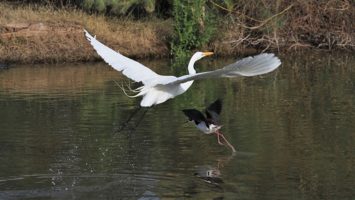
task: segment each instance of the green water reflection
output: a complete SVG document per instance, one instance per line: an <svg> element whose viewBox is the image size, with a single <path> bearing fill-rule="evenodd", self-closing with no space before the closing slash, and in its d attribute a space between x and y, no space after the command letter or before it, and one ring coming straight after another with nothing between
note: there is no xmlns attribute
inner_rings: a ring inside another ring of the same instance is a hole
<svg viewBox="0 0 355 200"><path fill-rule="evenodd" d="M0 199L32 198L69 199L136 199L140 198L183 199L212 199L216 198L233 199L352 199L355 195L355 162L355 112L354 108L355 98L355 55L339 54L320 54L286 55L281 57L283 64L277 71L260 77L237 79L219 79L195 82L188 92L151 109L142 118L143 112L138 112L123 131L118 131L121 125L139 104L139 99L128 99L112 80L124 83L126 79L102 63L48 66L43 65L29 66L17 66L0 72ZM193 107L201 109L219 97L223 99L224 107L222 112L223 132L237 148L237 154L232 156L229 149L219 146L215 138L202 135L190 124L186 124L181 109ZM232 61L228 59L207 60L198 64L199 71L217 68ZM153 70L166 74L171 74L168 61L142 61L149 66L155 66ZM142 116L139 126L134 126Z"/></svg>

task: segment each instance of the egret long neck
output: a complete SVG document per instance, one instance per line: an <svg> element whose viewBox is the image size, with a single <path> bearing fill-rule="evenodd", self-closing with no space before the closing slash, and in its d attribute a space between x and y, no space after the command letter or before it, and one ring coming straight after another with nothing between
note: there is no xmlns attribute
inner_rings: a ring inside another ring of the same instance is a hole
<svg viewBox="0 0 355 200"><path fill-rule="evenodd" d="M196 60L195 59L191 59L188 65L188 71L190 75L195 74L196 74L196 70L194 68L194 64ZM183 88L183 92L185 92L193 83L193 79L192 81L184 82L186 83L182 83L179 85Z"/></svg>
<svg viewBox="0 0 355 200"><path fill-rule="evenodd" d="M188 70L189 74L196 74L196 70L194 69L194 65L196 60L195 59L191 59L188 65Z"/></svg>

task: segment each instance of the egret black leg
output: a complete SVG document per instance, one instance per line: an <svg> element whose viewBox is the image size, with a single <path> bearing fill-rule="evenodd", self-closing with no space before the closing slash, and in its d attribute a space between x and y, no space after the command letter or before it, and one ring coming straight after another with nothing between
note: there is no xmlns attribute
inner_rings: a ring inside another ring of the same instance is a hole
<svg viewBox="0 0 355 200"><path fill-rule="evenodd" d="M132 112L129 116L126 121L123 122L115 132L117 133L122 131L126 128L128 124L132 119L138 112L141 108L140 106Z"/></svg>
<svg viewBox="0 0 355 200"><path fill-rule="evenodd" d="M135 130L140 124L143 119L148 111L150 110L150 108L146 108L141 116L138 120L134 127L130 130L131 132L135 131Z"/></svg>

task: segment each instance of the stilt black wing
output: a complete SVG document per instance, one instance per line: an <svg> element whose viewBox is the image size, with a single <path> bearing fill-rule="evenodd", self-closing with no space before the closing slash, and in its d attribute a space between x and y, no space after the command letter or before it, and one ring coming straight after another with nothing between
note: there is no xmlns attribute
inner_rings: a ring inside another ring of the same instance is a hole
<svg viewBox="0 0 355 200"><path fill-rule="evenodd" d="M182 110L184 113L189 119L189 121L193 121L196 123L194 124L199 124L200 122L205 121L206 123L206 119L203 114L199 111L195 109L186 109Z"/></svg>
<svg viewBox="0 0 355 200"><path fill-rule="evenodd" d="M213 123L217 123L219 119L219 116L222 110L222 101L219 99L216 100L216 101L211 104L208 108L207 107L205 112L208 120L212 120Z"/></svg>

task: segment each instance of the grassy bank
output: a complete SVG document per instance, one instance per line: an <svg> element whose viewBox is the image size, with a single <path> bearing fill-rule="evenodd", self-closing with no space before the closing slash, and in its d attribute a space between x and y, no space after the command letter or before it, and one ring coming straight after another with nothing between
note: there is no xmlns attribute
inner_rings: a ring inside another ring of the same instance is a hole
<svg viewBox="0 0 355 200"><path fill-rule="evenodd" d="M84 27L111 47L130 57L166 57L170 55L172 43L177 36L174 30L174 20L170 17L165 19L152 16L134 20L128 17L108 17L102 14L89 14L79 9L68 7L60 8L53 6L8 3L0 2L0 62L19 62L23 63L44 62L69 62L94 60L98 58L84 37L82 31ZM212 23L197 19L197 27L201 33L206 30L206 24L213 27L215 31L208 36L209 40L204 45L200 45L202 50L213 50L216 54L224 56L255 53L263 51L292 51L306 49L321 49L329 51L337 49L355 50L355 6L351 1L343 0L322 1L312 0L285 1L257 0L236 0L220 1L206 0L201 6L201 16L212 13ZM187 34L184 39L189 39Z"/></svg>
<svg viewBox="0 0 355 200"><path fill-rule="evenodd" d="M83 27L89 31L111 47L118 50L126 55L134 57L166 57L169 53L169 38L172 34L172 27L169 20L163 20L153 19L148 21L135 21L128 19L110 19L102 15L90 15L80 10L68 8L66 9L56 9L52 7L20 6L15 6L4 3L0 3L0 62L15 62L20 63L47 62L69 62L95 60L97 56L92 49L84 37L83 32Z"/></svg>

